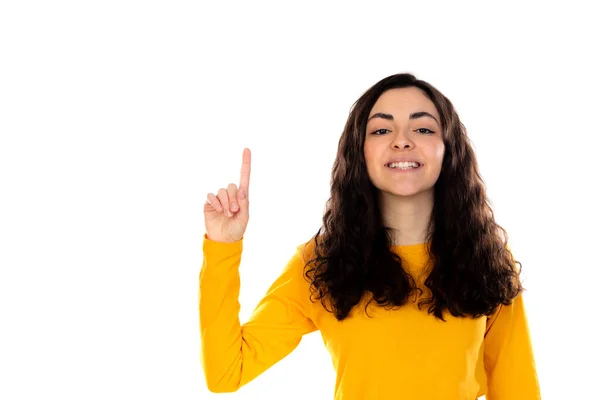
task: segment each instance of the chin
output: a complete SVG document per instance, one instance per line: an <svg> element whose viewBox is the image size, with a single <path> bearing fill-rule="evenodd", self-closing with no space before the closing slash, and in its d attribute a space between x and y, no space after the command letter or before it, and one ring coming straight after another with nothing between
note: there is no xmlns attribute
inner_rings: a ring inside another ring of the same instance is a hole
<svg viewBox="0 0 600 400"><path fill-rule="evenodd" d="M433 194L433 188L425 188L421 187L417 188L399 188L389 188L386 192L392 195L400 197L414 197L426 195Z"/></svg>

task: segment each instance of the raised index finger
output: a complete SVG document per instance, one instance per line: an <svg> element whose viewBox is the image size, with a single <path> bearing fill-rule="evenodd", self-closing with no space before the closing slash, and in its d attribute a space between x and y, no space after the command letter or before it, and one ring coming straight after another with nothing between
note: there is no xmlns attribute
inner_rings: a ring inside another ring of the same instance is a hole
<svg viewBox="0 0 600 400"><path fill-rule="evenodd" d="M251 154L249 148L245 148L243 152L243 158L241 170L240 185L239 184L240 189L244 189L246 196L248 196L249 190L249 185L251 166Z"/></svg>

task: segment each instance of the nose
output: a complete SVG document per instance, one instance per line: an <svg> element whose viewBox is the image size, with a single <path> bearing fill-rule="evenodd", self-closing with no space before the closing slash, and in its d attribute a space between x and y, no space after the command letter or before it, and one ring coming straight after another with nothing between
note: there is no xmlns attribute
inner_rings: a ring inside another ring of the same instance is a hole
<svg viewBox="0 0 600 400"><path fill-rule="evenodd" d="M393 139L392 143L392 147L396 149L403 148L409 148L413 146L413 142L409 139L407 135L404 134L399 130L395 137Z"/></svg>

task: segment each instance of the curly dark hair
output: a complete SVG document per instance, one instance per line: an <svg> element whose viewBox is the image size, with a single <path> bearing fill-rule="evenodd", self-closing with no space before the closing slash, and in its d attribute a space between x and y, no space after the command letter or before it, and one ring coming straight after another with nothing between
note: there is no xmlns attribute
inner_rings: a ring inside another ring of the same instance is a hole
<svg viewBox="0 0 600 400"><path fill-rule="evenodd" d="M314 242L314 257L307 261L304 268L305 278L309 281L312 294L316 294L327 311L334 313L337 320L343 321L368 292L372 295L364 310L373 301L386 308L404 305L413 291L420 291L411 275L402 268L402 259L392 251L392 229L384 226L377 196L379 190L370 182L363 152L367 119L372 108L382 93L389 89L411 87L420 88L435 105L440 115L445 152L439 177L434 187L434 204L427 237L430 268L424 284L430 291L431 296L420 299L418 306L428 305L428 312L444 322L443 313L446 309L455 317L492 315L501 304L508 305L524 290L520 281L521 263L515 260L507 245L508 235L496 222L469 138L450 100L430 84L409 73L403 73L386 77L367 90L353 105L340 139L331 177L331 195L326 204L322 225L309 242Z"/></svg>

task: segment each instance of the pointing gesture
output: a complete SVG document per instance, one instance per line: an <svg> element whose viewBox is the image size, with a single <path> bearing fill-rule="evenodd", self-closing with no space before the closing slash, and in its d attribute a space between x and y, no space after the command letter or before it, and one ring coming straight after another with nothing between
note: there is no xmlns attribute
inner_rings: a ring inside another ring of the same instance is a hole
<svg viewBox="0 0 600 400"><path fill-rule="evenodd" d="M248 200L251 163L251 156L250 149L246 148L243 152L243 157L240 178L239 191L235 184L230 183L226 189L224 188L219 189L217 195L209 193L207 197L207 201L204 205L204 217L207 237L211 240L223 242L233 242L241 240L245 232L249 219L249 204Z"/></svg>
<svg viewBox="0 0 600 400"><path fill-rule="evenodd" d="M246 194L246 199L248 196L249 182L250 178L251 166L251 157L249 149L244 149L243 156L240 178L240 186L239 184L240 189Z"/></svg>

